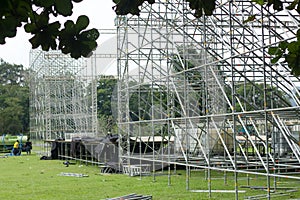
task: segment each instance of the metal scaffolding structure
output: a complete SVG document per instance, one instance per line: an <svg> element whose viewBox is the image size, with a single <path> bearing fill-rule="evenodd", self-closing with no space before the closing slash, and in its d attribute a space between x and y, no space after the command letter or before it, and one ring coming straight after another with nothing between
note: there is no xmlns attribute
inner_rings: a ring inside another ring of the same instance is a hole
<svg viewBox="0 0 300 200"><path fill-rule="evenodd" d="M271 7L261 6L251 1L217 1L216 10L212 16L203 16L199 19L195 18L186 1L178 0L157 0L152 6L146 3L142 5L140 16L121 16L117 18L118 60L118 118L120 141L120 160L123 165L150 164L152 170L173 164L185 166L187 170L194 168L234 172L237 181L237 173L266 175L270 189L270 177L287 177L299 180L299 176L291 174L282 174L283 169L299 169L300 158L299 137L299 78L292 75L287 65L280 61L273 65L267 49L283 41L295 40L299 24L299 14L289 10L276 11ZM253 21L245 22L253 16Z"/></svg>
<svg viewBox="0 0 300 200"><path fill-rule="evenodd" d="M97 101L95 69L87 66L86 60L82 59L74 59L57 51L52 51L46 52L39 50L32 50L30 53L30 125L30 133L32 137L41 138L45 140L66 139L70 139L76 137L88 136L92 137L96 136L97 130Z"/></svg>

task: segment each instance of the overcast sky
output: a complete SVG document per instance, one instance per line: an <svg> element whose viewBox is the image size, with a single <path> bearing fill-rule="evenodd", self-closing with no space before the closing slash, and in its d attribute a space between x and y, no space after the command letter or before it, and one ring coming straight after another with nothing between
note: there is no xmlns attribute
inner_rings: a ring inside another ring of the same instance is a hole
<svg viewBox="0 0 300 200"><path fill-rule="evenodd" d="M72 16L66 19L76 20L79 15L86 15L90 18L90 23L89 28L106 29L110 29L114 28L114 19L116 15L112 9L114 3L110 0L84 0L79 3L75 3L74 8L74 12ZM29 40L32 36L31 34L25 33L23 27L18 29L17 36L13 38L6 38L6 44L0 46L0 56L3 60L12 64L22 64L25 68L29 67L29 54L31 47ZM100 35L98 43L101 43L107 36L103 35Z"/></svg>

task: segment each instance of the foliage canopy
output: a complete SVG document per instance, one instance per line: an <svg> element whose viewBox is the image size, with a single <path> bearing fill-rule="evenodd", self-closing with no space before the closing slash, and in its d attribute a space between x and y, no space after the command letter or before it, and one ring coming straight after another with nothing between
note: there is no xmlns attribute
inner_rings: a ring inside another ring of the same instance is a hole
<svg viewBox="0 0 300 200"><path fill-rule="evenodd" d="M2 0L0 10L0 44L5 44L5 39L8 37L15 37L17 32L17 28L24 25L24 28L27 33L30 33L34 36L29 40L33 49L40 47L47 52L50 48L54 50L58 49L66 54L70 53L72 58L78 58L82 56L87 57L91 55L91 53L97 46L96 40L99 36L97 29L92 29L86 30L89 23L89 20L87 16L79 16L76 22L69 20L66 21L63 28L61 28L61 22L58 21L50 22L50 17L52 16L56 17L61 16L72 16L73 3L81 2L83 0Z"/></svg>

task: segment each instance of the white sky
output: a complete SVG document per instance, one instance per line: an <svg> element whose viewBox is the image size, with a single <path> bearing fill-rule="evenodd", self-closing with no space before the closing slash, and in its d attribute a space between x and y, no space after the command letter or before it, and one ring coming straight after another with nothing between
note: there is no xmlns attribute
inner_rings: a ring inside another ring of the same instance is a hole
<svg viewBox="0 0 300 200"><path fill-rule="evenodd" d="M113 0L84 0L79 3L74 3L73 15L66 19L71 19L75 22L79 15L87 15L90 20L90 24L88 28L107 29L111 29L115 28L114 23L115 14L112 8L114 5ZM7 38L5 44L0 46L0 58L7 62L11 64L21 64L28 69L29 65L29 53L31 48L31 44L28 40L32 37L32 35L24 31L23 27L18 29L17 36L13 38ZM108 37L104 35L100 35L98 41L98 45ZM60 22L64 23L65 19Z"/></svg>

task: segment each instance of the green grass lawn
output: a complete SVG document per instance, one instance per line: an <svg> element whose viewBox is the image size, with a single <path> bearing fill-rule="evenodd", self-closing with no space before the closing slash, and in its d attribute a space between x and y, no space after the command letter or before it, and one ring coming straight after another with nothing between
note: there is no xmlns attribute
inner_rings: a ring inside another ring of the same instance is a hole
<svg viewBox="0 0 300 200"><path fill-rule="evenodd" d="M155 181L153 176L137 177L131 177L121 174L99 174L100 170L97 166L87 165L78 163L67 167L64 165L62 160L40 160L40 156L34 153L30 155L24 154L16 157L12 156L4 158L0 158L0 199L39 199L44 200L51 199L80 199L84 200L89 199L103 199L115 197L133 193L147 195L152 195L153 199L208 199L208 193L191 192L186 189L186 176L185 171L181 170L176 172L172 171L171 181L171 185L168 187L168 176L164 175L155 176ZM212 172L212 190L234 190L234 183L232 174L227 174L228 179L226 185L224 182L224 176L223 172ZM208 190L208 185L204 171L192 171L189 185L191 190ZM240 187L248 184L245 176L240 175L238 185L240 186L239 190L243 190L247 192L239 194L239 199L243 199L248 196L252 196L267 193L263 190L253 190ZM278 187L299 187L299 181L279 179L278 182ZM254 186L266 186L266 179L262 177L250 176L250 184ZM211 199L235 199L235 193L216 193L212 193ZM60 176L61 172L86 174L89 177L78 177ZM300 192L298 191L289 195L272 199L291 199L300 198Z"/></svg>

